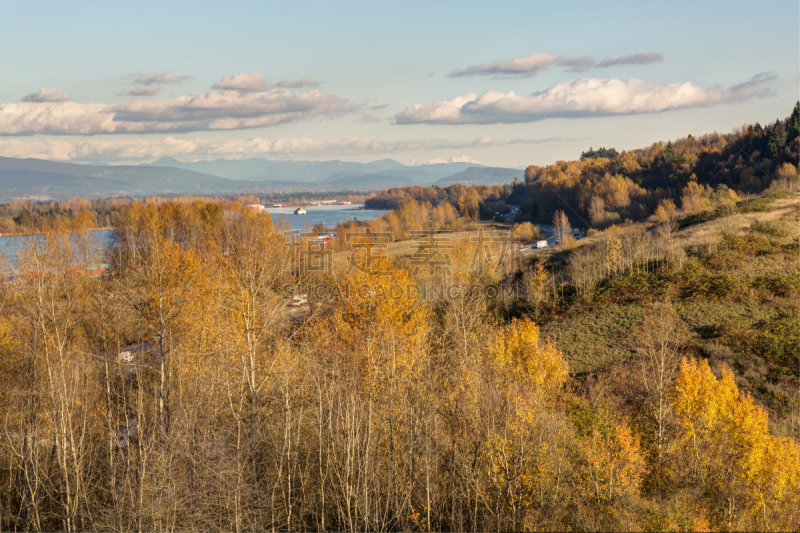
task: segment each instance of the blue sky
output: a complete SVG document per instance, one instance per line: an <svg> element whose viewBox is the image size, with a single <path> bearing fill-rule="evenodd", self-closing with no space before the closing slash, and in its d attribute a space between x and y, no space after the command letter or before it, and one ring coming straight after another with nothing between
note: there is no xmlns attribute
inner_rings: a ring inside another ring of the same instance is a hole
<svg viewBox="0 0 800 533"><path fill-rule="evenodd" d="M133 2L4 2L0 30L5 47L0 59L0 156L47 157L81 161L142 162L166 155L185 160L252 157L370 161L390 157L405 163L466 157L488 165L522 166L578 157L583 149L602 145L630 149L685 135L729 130L746 123L787 116L798 97L800 52L797 2L657 2L449 2L445 1L367 2L155 2L140 0ZM535 55L536 68L509 70L503 62ZM572 68L575 58L584 58L583 69ZM624 58L607 68L600 61ZM450 76L466 69L474 75Z"/></svg>

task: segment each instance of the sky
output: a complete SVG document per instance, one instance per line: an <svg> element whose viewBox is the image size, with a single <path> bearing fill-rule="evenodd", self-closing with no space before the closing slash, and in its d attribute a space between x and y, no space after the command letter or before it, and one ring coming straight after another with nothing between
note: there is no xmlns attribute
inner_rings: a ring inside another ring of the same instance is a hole
<svg viewBox="0 0 800 533"><path fill-rule="evenodd" d="M491 166L520 167L578 158L588 147L639 148L684 136L729 131L746 123L770 122L788 115L797 99L800 74L800 8L797 1L546 1L469 2L436 0L251 2L247 1L77 1L2 2L0 72L0 156L125 164L149 162L165 156L183 160L264 158L369 161L391 158L405 164L472 161Z"/></svg>

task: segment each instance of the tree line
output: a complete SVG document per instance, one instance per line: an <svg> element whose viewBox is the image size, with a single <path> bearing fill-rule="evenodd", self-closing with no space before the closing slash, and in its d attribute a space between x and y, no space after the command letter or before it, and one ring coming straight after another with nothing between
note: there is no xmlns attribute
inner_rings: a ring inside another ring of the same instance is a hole
<svg viewBox="0 0 800 533"><path fill-rule="evenodd" d="M456 184L445 188L413 186L381 191L366 201L368 206L381 209L397 209L408 200L435 205L449 203L463 215L488 220L497 217L522 222L549 224L557 210L565 211L577 227L604 229L614 224L645 219L653 215L663 201L678 202L687 196L700 201L683 206L691 211L703 210L730 190L755 194L767 190L797 190L800 185L797 168L800 143L800 101L788 117L762 127L759 123L744 126L726 134L713 133L697 137L691 136L673 141L655 143L648 148L619 152L613 148L588 149L578 160L557 162L546 166L529 165L524 172L524 181L517 179L512 184L481 186ZM517 214L509 213L508 204L521 207Z"/></svg>
<svg viewBox="0 0 800 533"><path fill-rule="evenodd" d="M797 161L800 142L800 101L788 117L762 127L759 123L744 126L726 134L713 133L697 137L691 135L675 141L655 143L648 148L619 153L614 149L588 150L577 161L561 161L544 167L532 165L525 169L525 183L517 186L506 201L521 206L521 216L536 222L547 223L557 209L570 209L574 218L581 217L587 226L604 227L627 219L636 221L651 216L662 200L678 200L687 186L693 185L702 188L709 197L721 186L746 193L758 193L775 185L792 191L798 187Z"/></svg>
<svg viewBox="0 0 800 533"><path fill-rule="evenodd" d="M212 197L203 197L188 195L168 197L155 196L140 198L125 197L96 199L80 198L73 198L61 201L37 202L21 199L12 199L8 204L0 204L0 234L25 234L82 229L110 229L118 226L118 213L120 209L134 203L141 203L145 205L177 202L182 203L191 203L199 201L213 201L232 200L245 205L266 203L269 207L273 203L280 203L290 205L308 205L312 200L335 199L358 204L363 203L368 195L357 193L340 193L321 192L300 194L273 194L261 197L253 195L238 195L230 198Z"/></svg>

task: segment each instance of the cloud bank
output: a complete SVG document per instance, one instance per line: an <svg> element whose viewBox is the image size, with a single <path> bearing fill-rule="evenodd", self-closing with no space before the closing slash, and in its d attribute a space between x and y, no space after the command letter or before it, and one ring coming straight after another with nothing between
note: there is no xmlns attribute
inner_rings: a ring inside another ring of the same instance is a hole
<svg viewBox="0 0 800 533"><path fill-rule="evenodd" d="M548 118L573 118L644 114L696 107L706 107L737 102L773 95L772 89L762 86L776 78L775 73L760 73L745 82L726 89L717 87L709 89L704 89L688 82L661 85L639 79L624 81L617 79L595 79L587 78L561 83L540 92L536 92L528 96L521 96L511 91L507 93L491 90L479 97L475 92L436 103L413 105L396 114L395 118L396 124L477 124L534 122Z"/></svg>
<svg viewBox="0 0 800 533"><path fill-rule="evenodd" d="M335 96L325 94L315 89L294 94L290 88L305 87L318 83L308 77L294 82L283 82L284 86L268 85L259 74L239 74L225 79L214 86L217 90L174 98L148 101L134 100L112 105L99 103L85 104L64 101L69 96L54 89L43 89L17 103L0 104L0 135L70 135L124 134L147 133L174 133L247 129L297 121L307 121L318 115L333 116L357 112L359 107ZM157 77L162 81L152 81L151 85L167 83L172 77L163 73L148 77L133 95L142 96L157 94L158 87L150 87L145 82Z"/></svg>
<svg viewBox="0 0 800 533"><path fill-rule="evenodd" d="M471 149L522 143L533 144L549 142L557 139L494 139L488 136L470 141L434 139L384 140L357 138L322 140L304 138L284 138L275 140L258 137L247 140L214 141L202 139L181 139L170 136L160 140L137 139L129 140L106 140L90 139L73 143L56 141L51 143L22 141L17 139L0 140L0 156L22 158L46 158L62 160L85 161L133 162L150 161L166 156L186 161L221 158L230 159L245 159L285 153L304 156L379 154L425 150L460 149ZM460 157L458 161L469 161Z"/></svg>
<svg viewBox="0 0 800 533"><path fill-rule="evenodd" d="M569 72L580 72L594 67L603 68L619 65L633 64L638 65L662 61L663 57L657 53L640 53L614 58L605 58L599 63L589 57L569 58L547 53L536 53L505 61L497 60L489 63L470 66L464 69L452 71L449 76L454 77L486 75L530 77L551 66L559 66L566 67Z"/></svg>
<svg viewBox="0 0 800 533"><path fill-rule="evenodd" d="M410 166L432 165L436 164L453 163L469 163L479 165L483 164L479 161L474 159L466 155L458 157L446 159L444 158L436 158L430 159L426 161L421 161L413 160L410 164Z"/></svg>
<svg viewBox="0 0 800 533"><path fill-rule="evenodd" d="M29 94L22 99L22 102L40 103L51 102L61 102L70 100L70 95L62 92L54 88L41 88L38 92Z"/></svg>

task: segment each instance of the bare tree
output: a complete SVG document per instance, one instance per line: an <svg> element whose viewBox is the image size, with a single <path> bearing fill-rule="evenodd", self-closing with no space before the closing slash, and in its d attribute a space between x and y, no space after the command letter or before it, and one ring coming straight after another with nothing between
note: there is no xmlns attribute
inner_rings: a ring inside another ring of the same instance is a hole
<svg viewBox="0 0 800 533"><path fill-rule="evenodd" d="M669 402L667 395L668 388L677 374L679 363L685 348L686 327L669 302L660 302L653 305L648 311L644 321L640 327L638 336L639 342L641 373L646 388L650 394L650 412L654 425L654 437L659 465L663 462L667 428L670 415Z"/></svg>
<svg viewBox="0 0 800 533"><path fill-rule="evenodd" d="M571 226L567 216L563 210L557 210L553 217L553 225L555 233L555 237L558 243L564 243L568 237L572 238L571 231Z"/></svg>

